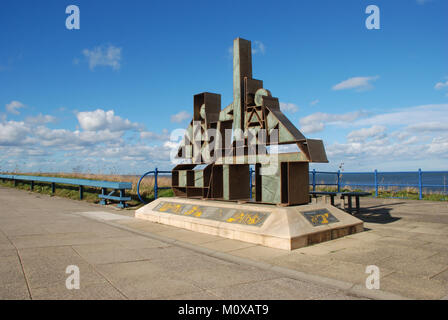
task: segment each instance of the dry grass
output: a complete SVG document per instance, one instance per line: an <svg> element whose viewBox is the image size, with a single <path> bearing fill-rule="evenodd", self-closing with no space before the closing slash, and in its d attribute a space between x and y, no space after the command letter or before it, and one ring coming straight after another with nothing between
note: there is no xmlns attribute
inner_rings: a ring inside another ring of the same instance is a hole
<svg viewBox="0 0 448 320"><path fill-rule="evenodd" d="M383 198L399 198L419 200L419 189L414 187L405 187L391 186L387 187L383 186L378 186L378 197ZM423 188L423 199L431 201L448 201L448 195L443 192L439 192ZM375 195L375 190L373 186L361 189L351 186L343 186L341 189L342 192L351 192L362 191L371 192L373 197ZM315 190L318 191L337 192L337 186L330 186L318 185ZM312 190L312 186L310 186L310 190ZM324 183L322 180L320 183Z"/></svg>
<svg viewBox="0 0 448 320"><path fill-rule="evenodd" d="M57 173L13 173L19 175L46 176L53 177L70 178L120 182L132 182L132 190L126 190L126 194L132 198L132 201L127 203L131 206L138 206L140 203L137 193L137 186L140 176L130 175L106 174L66 173L61 172ZM154 176L147 175L142 181L140 185L140 194L145 201L148 202L154 200ZM99 202L98 194L100 193L100 188L89 188L85 190L84 195L85 200L92 202ZM73 192L65 193L58 192L55 194L75 199L78 197L77 190L72 187L65 185L58 185L56 190L66 189L71 190L73 189ZM171 177L168 175L158 175L158 187L170 187L171 183ZM168 189L158 190L158 196L172 196L172 191ZM48 183L48 188L35 188L35 191L45 193L49 193L50 188ZM26 186L30 183L22 183L18 185L23 189L30 189ZM12 186L12 183L2 183L7 186Z"/></svg>

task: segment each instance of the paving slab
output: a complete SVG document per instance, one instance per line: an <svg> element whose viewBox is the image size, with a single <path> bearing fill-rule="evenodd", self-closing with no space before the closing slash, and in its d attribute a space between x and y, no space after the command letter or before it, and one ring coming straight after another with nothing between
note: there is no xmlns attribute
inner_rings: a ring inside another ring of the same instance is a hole
<svg viewBox="0 0 448 320"><path fill-rule="evenodd" d="M236 250L250 247L255 246L254 244L236 240L230 239L220 239L215 241L204 243L201 244L201 247L208 248L212 250L214 250L222 252L227 252Z"/></svg>
<svg viewBox="0 0 448 320"><path fill-rule="evenodd" d="M425 279L417 277L410 277L405 274L396 272L382 278L380 284L381 290L397 293L409 298L418 299L440 299L448 294L448 288L446 284L433 279Z"/></svg>
<svg viewBox="0 0 448 320"><path fill-rule="evenodd" d="M183 279L188 280L200 287L208 290L216 288L219 288L260 281L284 277L282 274L275 272L261 270L255 267L241 265L237 266L231 264L227 265L223 264L219 264L211 268L204 269L204 268L179 272L179 273L175 275Z"/></svg>
<svg viewBox="0 0 448 320"><path fill-rule="evenodd" d="M43 248L24 249L19 251L23 262L23 266L29 285L31 289L39 288L43 288L60 284L64 284L69 275L66 273L67 267L73 265L78 267L80 271L80 277L83 284L94 283L104 283L104 278L95 271L90 264L81 257L70 247L47 247Z"/></svg>
<svg viewBox="0 0 448 320"><path fill-rule="evenodd" d="M257 245L258 246L252 246L231 251L227 252L236 256L245 258L257 261L260 260L262 261L285 255L288 251L284 250L266 247Z"/></svg>
<svg viewBox="0 0 448 320"><path fill-rule="evenodd" d="M11 255L0 258L0 285L11 284L16 283L20 283L25 281L24 272L23 274L21 263L19 257L16 255Z"/></svg>
<svg viewBox="0 0 448 320"><path fill-rule="evenodd" d="M263 299L276 300L280 299L284 300L301 299L305 300L310 299L322 299L330 294L338 295L338 290L334 289L330 289L326 292L322 292L319 287L307 282L286 278L279 278L256 282L251 282L220 288L209 290L212 292L227 299L236 300L254 300ZM340 294L344 296L347 297L347 294Z"/></svg>
<svg viewBox="0 0 448 320"><path fill-rule="evenodd" d="M221 297L216 294L213 293L206 290L202 290L202 291L193 292L185 294L182 294L170 296L165 296L160 298L156 298L156 299L171 300L221 300L226 298L222 297Z"/></svg>
<svg viewBox="0 0 448 320"><path fill-rule="evenodd" d="M122 292L130 299L151 299L164 298L175 295L183 295L195 293L203 291L203 289L181 279L174 278L164 273L162 273L153 277L146 277L136 280L132 280L126 279L117 283L114 283L119 289Z"/></svg>
<svg viewBox="0 0 448 320"><path fill-rule="evenodd" d="M185 256L193 256L193 259L198 256L195 252L181 248L177 246L173 245L165 245L167 246L152 248L142 248L138 249L139 254L144 257L145 260L149 260L174 259L178 259Z"/></svg>
<svg viewBox="0 0 448 320"><path fill-rule="evenodd" d="M0 187L0 200L5 210L0 211L0 282L0 299L155 299L297 299L345 299L398 297L386 292L405 297L424 299L438 299L448 296L448 283L446 266L448 237L448 207L442 203L379 199L362 199L363 209L358 217L364 220L368 231L336 240L292 251L269 248L214 236L201 236L170 226L132 219L132 210L119 211L83 202L41 195ZM381 290L371 294L362 288L366 278L365 267L371 264L379 265L381 273ZM65 289L65 267L72 264L78 265L81 272L81 288L78 292Z"/></svg>
<svg viewBox="0 0 448 320"><path fill-rule="evenodd" d="M431 280L436 280L441 282L442 284L447 282L448 280L448 267L446 267L443 271L431 277Z"/></svg>
<svg viewBox="0 0 448 320"><path fill-rule="evenodd" d="M2 283L0 286L0 300L30 300L31 298L28 288L25 281L24 280L22 281L18 280L18 281L11 283Z"/></svg>
<svg viewBox="0 0 448 320"><path fill-rule="evenodd" d="M207 243L223 239L220 237L208 234L191 231L183 229L175 229L177 230L162 231L156 233L158 234L165 237L173 238L186 242L194 244L198 244Z"/></svg>
<svg viewBox="0 0 448 320"><path fill-rule="evenodd" d="M376 263L378 267L380 267L381 271L386 270L384 269L394 270L398 273L409 275L410 278L414 277L418 277L426 279L429 279L439 274L447 269L447 265L434 262L428 259L420 259L411 261L403 259L399 257L390 257Z"/></svg>

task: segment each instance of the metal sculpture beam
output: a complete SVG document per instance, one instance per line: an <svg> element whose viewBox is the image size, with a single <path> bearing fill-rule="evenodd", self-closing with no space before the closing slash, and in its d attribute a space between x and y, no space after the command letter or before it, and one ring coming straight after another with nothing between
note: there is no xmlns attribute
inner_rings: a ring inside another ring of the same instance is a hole
<svg viewBox="0 0 448 320"><path fill-rule="evenodd" d="M251 42L237 37L234 41L233 52L233 102L221 111L221 95L213 93L206 92L194 95L193 118L179 147L178 158L187 160L188 164L180 164L173 169L172 187L177 196L208 198L230 200L243 200L248 198L249 165L255 165L256 196L255 201L266 203L281 203L286 205L303 204L307 200L308 162L328 162L322 140L307 139L289 120L281 111L278 98L272 97L271 92L263 87L263 81L252 78ZM301 152L287 154L267 153L267 146L283 145L296 144ZM199 170L194 170L197 165L206 165Z"/></svg>

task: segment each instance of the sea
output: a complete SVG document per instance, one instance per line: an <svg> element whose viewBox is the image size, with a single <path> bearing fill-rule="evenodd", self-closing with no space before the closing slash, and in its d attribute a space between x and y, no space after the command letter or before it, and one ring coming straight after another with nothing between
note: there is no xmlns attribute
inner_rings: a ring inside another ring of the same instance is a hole
<svg viewBox="0 0 448 320"><path fill-rule="evenodd" d="M415 172L377 172L377 182L380 188L388 189L393 188L394 190L406 188L419 188L419 174L416 170ZM421 183L424 192L448 193L448 171L438 172L428 172L422 171L421 176ZM350 185L350 187L363 190L371 190L374 188L375 180L375 176L374 172L353 173L340 171L340 182L342 186L346 185ZM316 170L315 179L316 184L337 184L337 173L320 173ZM312 174L310 171L310 185L312 182Z"/></svg>

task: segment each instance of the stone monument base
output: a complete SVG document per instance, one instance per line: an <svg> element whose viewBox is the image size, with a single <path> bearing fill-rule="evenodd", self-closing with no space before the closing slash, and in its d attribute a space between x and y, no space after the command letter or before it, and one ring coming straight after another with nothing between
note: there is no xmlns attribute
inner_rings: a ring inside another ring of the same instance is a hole
<svg viewBox="0 0 448 320"><path fill-rule="evenodd" d="M364 230L362 221L347 213L329 204L319 203L284 207L266 204L248 203L240 204L233 202L179 198L160 198L135 211L135 217L155 222L195 231L280 249L290 250L338 238Z"/></svg>

